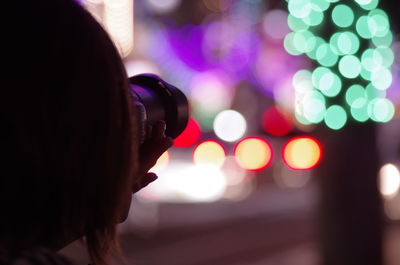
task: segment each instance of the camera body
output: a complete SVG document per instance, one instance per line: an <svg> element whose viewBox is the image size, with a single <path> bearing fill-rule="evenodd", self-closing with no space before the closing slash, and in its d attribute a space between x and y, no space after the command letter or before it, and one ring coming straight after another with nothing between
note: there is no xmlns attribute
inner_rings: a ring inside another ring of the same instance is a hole
<svg viewBox="0 0 400 265"><path fill-rule="evenodd" d="M166 129L165 134L170 137L175 138L181 134L187 125L189 117L189 110L188 101L185 95L177 88L166 82L156 75L152 74L140 74L129 78L131 90L131 94L133 98L133 104L138 115L139 122L140 142L143 143L146 138L146 128L153 125L160 120L164 120L166 124Z"/></svg>

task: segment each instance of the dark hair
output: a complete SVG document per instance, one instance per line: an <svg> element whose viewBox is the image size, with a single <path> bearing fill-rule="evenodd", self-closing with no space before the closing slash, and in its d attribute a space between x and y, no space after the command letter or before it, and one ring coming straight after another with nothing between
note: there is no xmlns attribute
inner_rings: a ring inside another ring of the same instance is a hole
<svg viewBox="0 0 400 265"><path fill-rule="evenodd" d="M7 67L0 99L0 120L3 128L0 139L1 176L0 181L0 244L7 242L7 247L28 248L56 240L57 236L68 238L85 234L88 251L95 264L107 264L108 251L118 249L116 238L116 226L120 219L119 213L125 195L130 189L137 159L136 133L127 82L126 74L117 51L104 30L83 8L74 2L66 0L41 0L21 2L7 9L16 24L9 26L5 35L8 57L2 61Z"/></svg>

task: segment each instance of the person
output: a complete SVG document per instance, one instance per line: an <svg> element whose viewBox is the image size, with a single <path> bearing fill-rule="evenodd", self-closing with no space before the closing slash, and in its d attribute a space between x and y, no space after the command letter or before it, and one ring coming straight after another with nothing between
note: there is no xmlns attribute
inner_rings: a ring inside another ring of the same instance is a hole
<svg viewBox="0 0 400 265"><path fill-rule="evenodd" d="M4 32L3 66L6 66L0 100L0 119L2 126L0 141L0 157L2 173L0 179L0 264L71 264L55 252L77 239L81 239L86 245L88 253L95 265L109 264L110 257L119 253L116 226L127 218L132 194L156 179L156 175L148 172L165 150L173 145L172 139L164 135L165 123L161 121L154 125L149 136L143 144L139 145L136 116L129 90L129 85L122 61L112 41L99 23L77 3L71 0L42 0L38 1L9 1L4 8L11 18Z"/></svg>

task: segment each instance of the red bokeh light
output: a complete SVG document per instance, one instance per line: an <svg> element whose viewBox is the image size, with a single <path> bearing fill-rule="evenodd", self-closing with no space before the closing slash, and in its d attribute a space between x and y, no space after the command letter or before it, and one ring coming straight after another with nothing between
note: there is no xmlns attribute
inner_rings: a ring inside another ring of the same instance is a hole
<svg viewBox="0 0 400 265"><path fill-rule="evenodd" d="M272 106L265 111L262 118L262 125L264 130L269 134L275 136L283 136L289 133L293 128L293 124L289 118L288 117L289 115L284 111L278 107L276 106Z"/></svg>
<svg viewBox="0 0 400 265"><path fill-rule="evenodd" d="M194 145L199 139L201 135L201 129L198 123L192 118L190 118L188 122L188 124L184 131L174 140L174 146L177 147L188 147Z"/></svg>

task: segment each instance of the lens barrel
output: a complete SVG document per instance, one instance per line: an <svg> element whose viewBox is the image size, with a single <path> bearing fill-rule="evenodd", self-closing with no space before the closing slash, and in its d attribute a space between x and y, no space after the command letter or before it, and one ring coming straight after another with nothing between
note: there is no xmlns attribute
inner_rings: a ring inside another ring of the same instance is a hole
<svg viewBox="0 0 400 265"><path fill-rule="evenodd" d="M142 134L145 134L145 129L147 125L152 125L160 120L164 120L166 124L166 136L175 138L184 131L187 125L189 117L189 110L188 101L185 95L177 88L166 82L156 75L152 74L140 74L129 78L131 89L131 93L134 99L133 103L137 110L141 126Z"/></svg>

